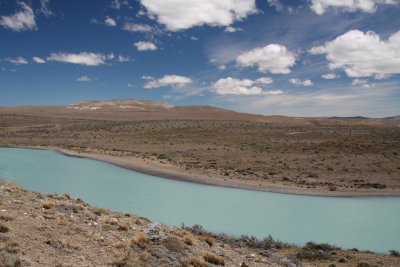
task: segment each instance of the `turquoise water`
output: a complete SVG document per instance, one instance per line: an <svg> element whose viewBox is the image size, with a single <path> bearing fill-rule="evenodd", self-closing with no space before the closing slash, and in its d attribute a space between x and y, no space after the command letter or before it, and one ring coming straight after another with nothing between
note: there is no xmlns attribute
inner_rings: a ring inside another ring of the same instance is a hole
<svg viewBox="0 0 400 267"><path fill-rule="evenodd" d="M339 198L315 197L270 193L202 185L171 180L139 173L102 162L87 159L68 157L53 151L7 148L0 148L0 178L15 181L29 189L43 192L66 193L81 198L94 205L124 212L129 212L174 226L201 224L206 230L236 235L253 235L261 239L270 234L277 239L301 245L308 241L327 242L346 248L356 248L382 252L386 252L391 249L400 249L400 198Z"/></svg>

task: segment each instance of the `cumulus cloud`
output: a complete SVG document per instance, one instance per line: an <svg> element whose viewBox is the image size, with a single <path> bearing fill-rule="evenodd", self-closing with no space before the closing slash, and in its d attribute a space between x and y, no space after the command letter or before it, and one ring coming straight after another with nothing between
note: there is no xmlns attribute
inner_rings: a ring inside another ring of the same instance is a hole
<svg viewBox="0 0 400 267"><path fill-rule="evenodd" d="M281 90L268 90L270 91L266 91L265 94L274 95L280 95L285 93Z"/></svg>
<svg viewBox="0 0 400 267"><path fill-rule="evenodd" d="M89 77L85 75L86 76L82 76L78 78L77 77L77 81L84 82L89 82L93 80Z"/></svg>
<svg viewBox="0 0 400 267"><path fill-rule="evenodd" d="M313 47L309 52L314 55L325 54L328 61L330 69L343 69L349 77L368 77L373 76L379 79L388 77L391 75L400 73L400 31L392 35L386 40L381 40L378 34L371 31L365 33L358 30L351 30L331 41L327 42L322 46Z"/></svg>
<svg viewBox="0 0 400 267"><path fill-rule="evenodd" d="M307 87L309 86L313 86L313 82L312 81L308 79L304 80L302 80L298 78L293 78L289 80L289 82L297 86L303 86Z"/></svg>
<svg viewBox="0 0 400 267"><path fill-rule="evenodd" d="M329 80L336 79L340 78L340 76L334 73L326 73L328 74L323 74L322 73L321 78Z"/></svg>
<svg viewBox="0 0 400 267"><path fill-rule="evenodd" d="M229 27L226 27L224 31L226 32L233 33L238 31L242 31L244 29L240 28L236 28L231 26L227 26Z"/></svg>
<svg viewBox="0 0 400 267"><path fill-rule="evenodd" d="M272 84L273 83L273 79L270 77L260 77L262 78L258 78L256 81L256 83L268 84Z"/></svg>
<svg viewBox="0 0 400 267"><path fill-rule="evenodd" d="M78 54L68 53L53 53L48 57L47 58L48 61L54 61L67 63L83 65L90 66L96 66L100 65L105 64L107 60L111 60L115 58L113 54L104 55L106 54L94 53L82 52Z"/></svg>
<svg viewBox="0 0 400 267"><path fill-rule="evenodd" d="M112 18L108 16L107 16L104 22L107 26L109 26L113 27L117 25L116 21Z"/></svg>
<svg viewBox="0 0 400 267"><path fill-rule="evenodd" d="M32 59L35 63L40 64L46 63L47 62L43 59L39 57L33 57Z"/></svg>
<svg viewBox="0 0 400 267"><path fill-rule="evenodd" d="M135 43L134 44L138 51L153 51L158 49L156 45L155 44L151 42L140 41Z"/></svg>
<svg viewBox="0 0 400 267"><path fill-rule="evenodd" d="M23 65L28 64L28 62L25 58L21 57L16 57L18 58L6 58L5 61L9 62L15 65Z"/></svg>
<svg viewBox="0 0 400 267"><path fill-rule="evenodd" d="M375 12L378 4L396 4L398 0L335 0L311 0L311 4L310 8L317 14L320 15L324 14L327 9L331 7L336 8L342 9L346 11L352 12L359 11L370 13Z"/></svg>
<svg viewBox="0 0 400 267"><path fill-rule="evenodd" d="M191 28L191 27L204 25L206 24L212 26L229 26L234 22L245 18L249 15L257 12L255 0L210 0L206 1L190 0L140 0L141 4L145 7L150 18L154 18L160 23L166 26L167 29L171 31L177 31Z"/></svg>
<svg viewBox="0 0 400 267"><path fill-rule="evenodd" d="M152 32L152 30L153 30L151 26L144 24L140 24L136 23L126 22L125 24L124 22L123 30L129 31L132 32Z"/></svg>
<svg viewBox="0 0 400 267"><path fill-rule="evenodd" d="M191 78L183 76L175 75L166 75L161 78L157 79L155 79L150 76L143 76L142 78L148 81L145 83L144 88L149 89L157 88L166 86L181 87L192 83L193 82Z"/></svg>
<svg viewBox="0 0 400 267"><path fill-rule="evenodd" d="M257 66L259 71L263 73L269 72L275 74L287 74L291 72L290 67L294 66L296 59L294 54L288 50L285 46L277 44L270 44L266 46L261 48L256 48L249 51L243 53L236 57L236 62L238 66L243 67L248 67Z"/></svg>
<svg viewBox="0 0 400 267"><path fill-rule="evenodd" d="M228 78L224 78L220 79L214 83L211 87L212 91L216 93L216 94L225 95L258 95L262 93L262 89L259 87L253 86L254 82L252 80L248 79L238 79L230 77L226 77Z"/></svg>
<svg viewBox="0 0 400 267"><path fill-rule="evenodd" d="M12 15L6 16L1 16L0 19L0 25L8 29L19 32L20 31L30 30L34 30L37 28L35 18L34 12L33 12L32 8L25 3L23 2L18 2L22 10Z"/></svg>

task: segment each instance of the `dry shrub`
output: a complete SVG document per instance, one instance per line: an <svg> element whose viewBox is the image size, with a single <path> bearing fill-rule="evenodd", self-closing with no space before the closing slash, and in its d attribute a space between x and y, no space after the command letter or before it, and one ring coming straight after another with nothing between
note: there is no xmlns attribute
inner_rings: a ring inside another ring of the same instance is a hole
<svg viewBox="0 0 400 267"><path fill-rule="evenodd" d="M193 239L189 236L184 236L183 238L183 242L187 245L192 246L193 244Z"/></svg>
<svg viewBox="0 0 400 267"><path fill-rule="evenodd" d="M6 233L10 230L9 229L6 225L0 223L0 233Z"/></svg>
<svg viewBox="0 0 400 267"><path fill-rule="evenodd" d="M123 231L128 231L129 229L129 225L126 223L120 223L118 226L118 230Z"/></svg>
<svg viewBox="0 0 400 267"><path fill-rule="evenodd" d="M214 242L214 241L211 237L207 237L206 236L205 241L209 246L213 246Z"/></svg>
<svg viewBox="0 0 400 267"><path fill-rule="evenodd" d="M94 214L98 215L96 216L106 215L110 215L111 213L111 211L103 208L97 208L94 210Z"/></svg>
<svg viewBox="0 0 400 267"><path fill-rule="evenodd" d="M42 207L47 210L48 210L55 206L56 205L55 202L47 201L49 202L45 202Z"/></svg>
<svg viewBox="0 0 400 267"><path fill-rule="evenodd" d="M190 259L183 262L182 261L182 266L185 267L211 267L211 265L204 261L204 259L197 257L191 257Z"/></svg>
<svg viewBox="0 0 400 267"><path fill-rule="evenodd" d="M112 266L121 267L143 267L143 264L138 261L138 260L131 257L124 257L124 258L116 260L112 262Z"/></svg>
<svg viewBox="0 0 400 267"><path fill-rule="evenodd" d="M121 249L127 247L128 245L127 243L123 241L119 241L119 242L113 244L113 248L114 247L118 249Z"/></svg>
<svg viewBox="0 0 400 267"><path fill-rule="evenodd" d="M225 263L223 258L219 256L212 253L208 253L203 256L203 257L206 261L212 264L219 265L224 265Z"/></svg>
<svg viewBox="0 0 400 267"><path fill-rule="evenodd" d="M182 242L182 241L175 237L166 237L162 242L162 243L169 251L178 253L179 254L183 254L184 252L184 246Z"/></svg>
<svg viewBox="0 0 400 267"><path fill-rule="evenodd" d="M152 257L152 254L146 251L144 251L141 255L141 259L146 262L150 261Z"/></svg>
<svg viewBox="0 0 400 267"><path fill-rule="evenodd" d="M135 245L143 249L147 248L150 243L150 240L148 236L144 233L139 233L132 239L131 244L134 245Z"/></svg>

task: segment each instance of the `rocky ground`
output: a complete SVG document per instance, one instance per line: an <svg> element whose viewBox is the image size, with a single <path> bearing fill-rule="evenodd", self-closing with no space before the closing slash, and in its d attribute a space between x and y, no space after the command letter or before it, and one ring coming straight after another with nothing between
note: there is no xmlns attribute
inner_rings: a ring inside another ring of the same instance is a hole
<svg viewBox="0 0 400 267"><path fill-rule="evenodd" d="M207 107L185 108L173 108L161 105L150 106L148 110L144 110L147 104L143 104L132 111L121 112L115 108L101 111L103 106L83 106L23 108L0 108L0 146L36 146L66 149L77 152L118 156L133 159L143 159L158 166L172 167L189 174L206 176L214 180L215 184L230 185L252 184L252 187L271 189L282 187L289 192L326 195L334 192L338 195L355 195L359 193L367 195L400 195L400 128L394 123L396 119L379 120L354 118L348 119L321 118L307 119L303 118L269 117L237 113Z"/></svg>
<svg viewBox="0 0 400 267"><path fill-rule="evenodd" d="M250 237L234 238L204 232L201 227L185 228L174 228L129 214L120 213L92 206L79 199L73 199L67 194L60 195L44 194L29 191L18 185L0 180L0 266L192 266L196 267L219 266L346 266L368 267L373 266L400 266L399 252L392 251L390 255L376 254L369 252L360 252L356 250L344 250L325 244L308 243L305 247L297 247L275 241L271 238L256 240Z"/></svg>

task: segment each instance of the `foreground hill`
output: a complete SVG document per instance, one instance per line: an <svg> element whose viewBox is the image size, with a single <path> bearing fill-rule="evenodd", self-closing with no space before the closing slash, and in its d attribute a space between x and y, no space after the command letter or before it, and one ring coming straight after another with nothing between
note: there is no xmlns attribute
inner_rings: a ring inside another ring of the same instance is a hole
<svg viewBox="0 0 400 267"><path fill-rule="evenodd" d="M162 176L209 184L297 194L354 196L365 195L400 195L400 129L397 125L399 118L372 119L356 117L350 118L298 118L279 116L265 116L240 113L213 107L176 107L163 103L134 100L115 100L111 101L88 101L73 105L49 107L0 107L0 146L36 147L62 150L70 155L84 156L112 162L122 166Z"/></svg>
<svg viewBox="0 0 400 267"><path fill-rule="evenodd" d="M392 256L354 250L344 250L325 244L308 243L305 247L298 247L275 241L271 238L257 240L248 237L234 238L205 232L201 227L185 228L174 228L129 214L116 212L92 206L79 199L74 199L67 195L44 194L28 191L18 185L0 180L0 266L144 266L183 266L187 267L234 266L353 266L361 267L378 266L400 266L400 258L397 251L391 251Z"/></svg>

